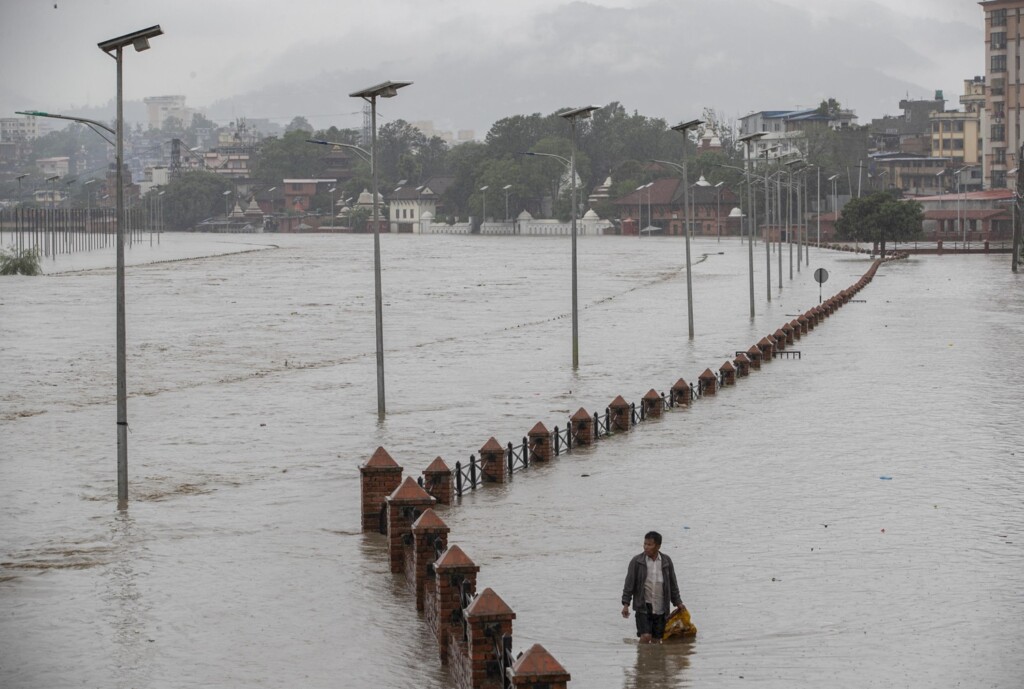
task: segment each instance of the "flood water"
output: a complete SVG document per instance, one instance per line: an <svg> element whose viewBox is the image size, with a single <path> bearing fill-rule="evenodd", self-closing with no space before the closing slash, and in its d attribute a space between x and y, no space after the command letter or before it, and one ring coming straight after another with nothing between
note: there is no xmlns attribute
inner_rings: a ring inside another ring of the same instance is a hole
<svg viewBox="0 0 1024 689"><path fill-rule="evenodd" d="M110 258L65 257L48 277L0 277L0 685L5 688L251 686L448 688L452 683L403 578L389 574L382 536L359 533L359 467L380 444L414 476L436 456L464 461L490 438L516 442L538 421L560 428L575 409L601 410L618 394L630 401L719 365L819 301L813 268L829 269L826 297L852 284L871 266L868 257L811 249L811 264L790 280L765 303L763 246L755 246L757 317L749 319L746 248L734 240L693 242L696 339L688 342L683 244L670 239L590 238L579 241L580 369L571 371L569 244L566 238L382 236L387 420L377 420L371 238L367 236L165 236L157 248L134 247L127 280L130 509L116 512L114 276ZM1008 255L922 257L884 265L857 298L795 345L803 358L776 360L721 394L475 493L440 512L457 544L481 567L478 588L491 587L515 610L514 650L541 643L571 672L571 687L1020 687L1024 676L1024 479L1023 472L1024 278L1010 274ZM640 649L618 603L627 563L650 528L662 532L699 634L694 643Z"/></svg>

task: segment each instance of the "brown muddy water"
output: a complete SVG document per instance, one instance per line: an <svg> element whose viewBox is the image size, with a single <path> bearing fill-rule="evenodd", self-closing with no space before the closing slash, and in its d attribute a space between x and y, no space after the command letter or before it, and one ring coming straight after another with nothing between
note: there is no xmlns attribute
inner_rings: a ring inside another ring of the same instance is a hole
<svg viewBox="0 0 1024 689"><path fill-rule="evenodd" d="M0 278L0 685L5 688L251 686L449 687L451 681L403 580L388 573L382 536L360 534L358 466L381 444L414 475L436 456L464 461L490 438L518 441L537 421L559 426L581 405L594 412L620 394L630 401L715 367L819 301L813 268L829 269L826 297L855 282L871 266L867 257L812 250L810 264L764 301L764 247L756 247L757 317L748 316L746 248L735 241L694 241L695 340L687 341L683 244L670 239L590 238L580 241L581 369L571 371L569 245L564 238L382 236L388 419L378 424L375 393L372 243L367 236L265 236L240 239L164 235L163 242L127 271L130 510L116 512L113 278L109 259L68 258L56 276ZM778 360L718 396L480 491L440 513L452 537L481 568L479 586L492 588L516 611L514 650L541 643L572 673L571 687L1021 687L1024 667L1024 475L1021 471L1024 287L1003 256L942 256L886 264L859 297L799 342L800 360ZM626 564L650 528L662 532L700 636L691 644L639 649L618 605ZM263 251L170 262L151 262L253 248L252 244L276 245Z"/></svg>

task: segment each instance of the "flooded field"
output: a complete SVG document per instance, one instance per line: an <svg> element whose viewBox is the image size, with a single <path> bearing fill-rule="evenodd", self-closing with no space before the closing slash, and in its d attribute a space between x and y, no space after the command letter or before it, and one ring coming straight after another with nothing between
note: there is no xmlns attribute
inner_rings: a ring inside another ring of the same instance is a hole
<svg viewBox="0 0 1024 689"><path fill-rule="evenodd" d="M382 236L387 419L377 422L371 238L363 236L164 237L157 250L135 252L127 276L130 510L117 514L114 390L114 270L104 257L68 257L45 278L0 277L0 606L0 686L7 688L241 686L449 687L451 681L403 580L388 573L383 537L359 533L359 467L380 444L414 476L436 456L464 461L490 438L518 441L536 421L559 426L580 406L594 412L620 394L630 401L718 365L819 301L813 268L829 269L826 297L855 282L871 265L866 256L812 250L810 264L785 285L764 301L764 246L755 246L757 317L749 319L746 247L734 240L693 243L696 338L687 340L684 246L671 239L589 238L580 242L580 370L571 371L569 241L564 238ZM573 675L570 687L1016 687L1024 675L1024 475L1021 471L1024 285L1002 255L922 257L885 265L858 298L797 344L803 358L777 361L717 397L484 489L439 513L452 529L451 539L482 567L478 585L493 588L516 612L514 650L541 642ZM650 528L662 532L700 636L691 644L639 649L618 602L627 563Z"/></svg>

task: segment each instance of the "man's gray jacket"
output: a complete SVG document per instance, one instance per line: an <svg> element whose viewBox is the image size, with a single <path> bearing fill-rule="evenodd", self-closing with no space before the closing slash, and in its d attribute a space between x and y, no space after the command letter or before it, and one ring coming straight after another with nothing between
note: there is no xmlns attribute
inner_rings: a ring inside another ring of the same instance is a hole
<svg viewBox="0 0 1024 689"><path fill-rule="evenodd" d="M621 602L624 606L629 604L632 599L632 610L644 612L646 604L644 588L647 575L646 553L641 553L630 561L624 585ZM660 553L662 564L662 572L663 594L664 600L669 601L677 607L682 607L682 603L673 563L667 555Z"/></svg>

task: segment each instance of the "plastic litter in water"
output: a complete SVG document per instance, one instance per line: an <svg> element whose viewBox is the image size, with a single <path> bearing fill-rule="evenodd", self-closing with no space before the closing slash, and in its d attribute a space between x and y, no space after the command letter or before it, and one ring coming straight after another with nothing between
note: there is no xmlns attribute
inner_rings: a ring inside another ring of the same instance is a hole
<svg viewBox="0 0 1024 689"><path fill-rule="evenodd" d="M892 480L892 477L890 476L880 476L879 478L882 480Z"/></svg>

